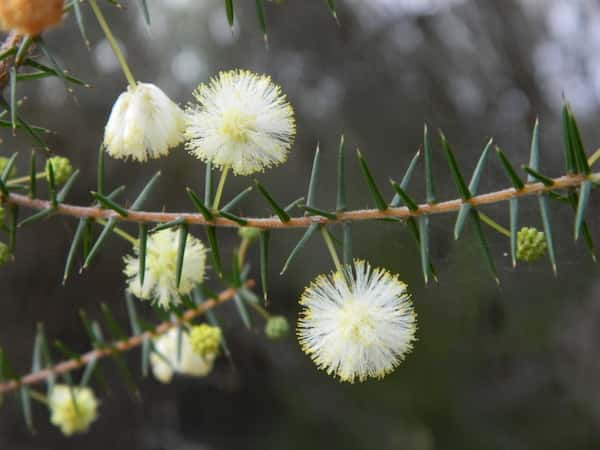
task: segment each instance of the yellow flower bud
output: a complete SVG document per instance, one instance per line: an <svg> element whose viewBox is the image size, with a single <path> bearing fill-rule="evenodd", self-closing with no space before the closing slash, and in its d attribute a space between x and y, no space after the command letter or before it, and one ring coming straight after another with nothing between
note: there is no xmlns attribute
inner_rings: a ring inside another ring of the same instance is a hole
<svg viewBox="0 0 600 450"><path fill-rule="evenodd" d="M266 322L264 331L266 336L270 339L275 340L280 339L284 337L288 334L289 330L289 325L287 319L283 316L273 316Z"/></svg>
<svg viewBox="0 0 600 450"><path fill-rule="evenodd" d="M51 163L54 174L54 177L56 184L61 184L67 181L67 180L72 173L73 172L73 168L68 158L64 157L57 156L53 156L46 161L45 172L46 170L46 177L49 178L49 171L48 167Z"/></svg>
<svg viewBox="0 0 600 450"><path fill-rule="evenodd" d="M215 355L219 352L219 348L221 341L222 333L220 328L204 324L192 327L190 334L190 343L193 351L202 356L206 356L211 354Z"/></svg>
<svg viewBox="0 0 600 450"><path fill-rule="evenodd" d="M547 245L544 233L532 227L524 227L517 233L517 259L528 262L532 262L538 259L546 253Z"/></svg>

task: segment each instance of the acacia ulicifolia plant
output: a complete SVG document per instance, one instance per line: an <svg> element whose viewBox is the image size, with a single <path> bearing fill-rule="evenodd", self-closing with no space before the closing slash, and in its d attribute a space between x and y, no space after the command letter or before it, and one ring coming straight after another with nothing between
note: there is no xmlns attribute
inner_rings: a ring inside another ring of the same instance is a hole
<svg viewBox="0 0 600 450"><path fill-rule="evenodd" d="M78 174L66 157L48 157L41 172L37 172L37 152L32 153L28 175L18 176L15 153L0 159L0 223L8 239L0 244L0 262L7 263L19 255L16 244L19 229L51 216L65 216L79 221L66 257L63 279L66 283L79 257L87 270L109 236L116 235L132 244L131 253L122 258L130 332L117 323L109 306L102 305L103 322L91 319L82 311L80 317L93 349L81 356L57 340L50 346L41 324L35 334L32 373L20 376L12 370L6 351L0 350L0 395L17 390L26 423L32 428L31 399L45 404L50 412L50 421L67 436L85 431L98 416L99 403L89 382L101 371L100 358L113 357L128 386L135 390L130 373L120 354L140 346L142 375L152 372L157 381L168 384L175 375L208 376L218 355L230 353L215 310L219 305L233 299L243 323L250 328L254 312L263 322L266 337L279 340L290 332L286 317L271 315L267 308L268 280L274 266L268 250L272 232L295 228L307 229L282 266L282 275L312 236L319 233L334 265L330 273L318 276L300 296L301 314L296 326L299 344L317 366L344 383L383 377L395 369L412 349L416 338L417 318L407 286L398 276L352 256L352 222L385 220L407 225L420 251L424 282L438 279L430 257L429 224L435 214L457 214L453 235L458 240L467 221L472 222L494 280L500 283L484 232L484 225L507 237L513 265L520 261L531 263L547 253L555 275L557 268L550 214L551 201L567 202L574 208L574 239L583 237L594 259L595 255L585 215L592 189L600 182L600 173L592 173L592 166L600 157L600 150L587 157L573 113L566 103L562 111L566 174L553 178L539 172L539 122L533 126L529 164L518 171L499 148L487 141L469 183L462 175L449 142L440 132L440 142L459 193L458 199L439 201L432 172L433 156L429 129L425 125L422 148L416 153L399 183L390 179L394 197L387 202L362 153L357 150L357 161L375 205L374 209L350 210L345 195L346 148L342 136L338 152L336 211L323 210L316 203L316 190L321 154L317 146L306 196L283 206L264 185L256 181L225 204L223 194L228 174L245 177L285 163L296 134L294 112L282 89L267 76L243 70L223 71L197 88L186 106L177 105L157 86L136 80L97 1L8 0L0 3L0 23L9 31L0 53L0 84L9 98L2 97L2 127L29 134L37 146L48 150L42 138L44 128L33 126L19 113L18 85L20 81L55 76L68 84L87 85L63 70L39 34L73 14L86 41L83 8L89 8L102 29L125 75L127 87L112 106L98 157L98 179L88 207L65 203ZM125 188L107 189L104 161L105 156L139 162L166 157L181 145L206 165L204 196L187 187L193 211L179 213L142 211L144 203L159 183L159 173L152 177L128 208L116 201ZM478 194L479 180L493 151L511 186L485 194ZM519 198L537 196L544 230L519 226ZM235 214L237 206L252 192L257 192L274 212L270 218L241 217ZM240 238L228 271L220 256L217 228L236 228ZM248 278L247 249L256 241L260 247L260 274L264 304L252 290L256 283ZM420 205L407 191L419 160L423 159L427 201ZM509 204L509 229L503 227L481 211L482 206L500 202ZM219 295L205 287L208 258L224 289ZM150 307L161 321L153 326L137 316L139 307ZM264 4L256 1L258 22L266 37ZM48 199L39 198L37 186L41 179L47 184ZM191 234L194 224L205 229L206 242ZM228 21L233 26L233 0L225 0ZM30 50L39 46L49 65L40 62ZM341 227L341 258L332 232ZM138 224L137 237L124 228L131 222ZM76 384L71 372L83 368L81 379ZM35 211L21 220L18 213L23 208ZM214 190L213 171L220 170L219 182ZM334 2L326 2L337 21ZM142 10L149 20L147 5L141 0ZM94 241L93 226L102 227ZM35 387L45 381L46 393ZM113 338L104 338L107 329Z"/></svg>

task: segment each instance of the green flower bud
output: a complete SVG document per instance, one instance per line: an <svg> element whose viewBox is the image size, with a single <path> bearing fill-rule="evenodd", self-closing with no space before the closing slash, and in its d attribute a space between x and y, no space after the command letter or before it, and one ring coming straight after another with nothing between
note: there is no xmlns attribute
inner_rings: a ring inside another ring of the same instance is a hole
<svg viewBox="0 0 600 450"><path fill-rule="evenodd" d="M0 174L3 172L6 167L9 160L9 158L4 157L0 157ZM17 172L16 166L13 166L10 171L8 175L8 179L13 178L16 176Z"/></svg>
<svg viewBox="0 0 600 450"><path fill-rule="evenodd" d="M245 239L251 242L255 240L259 237L260 233L260 229L253 227L240 227L238 231L239 236L243 239Z"/></svg>
<svg viewBox="0 0 600 450"><path fill-rule="evenodd" d="M67 180L72 173L73 169L69 159L65 157L55 156L49 158L46 162L45 170L47 179L49 178L49 172L48 168L49 164L52 164L52 168L54 173L54 177L56 184L61 184L67 181Z"/></svg>
<svg viewBox="0 0 600 450"><path fill-rule="evenodd" d="M532 227L524 227L517 233L517 259L522 261L531 262L535 261L545 254L547 247L544 233Z"/></svg>
<svg viewBox="0 0 600 450"><path fill-rule="evenodd" d="M6 263L10 260L11 254L8 247L5 243L1 242L0 243L0 265L2 265Z"/></svg>
<svg viewBox="0 0 600 450"><path fill-rule="evenodd" d="M266 323L264 332L266 336L270 339L275 340L280 339L284 337L288 334L289 330L289 325L287 319L283 316L271 316Z"/></svg>
<svg viewBox="0 0 600 450"><path fill-rule="evenodd" d="M219 352L219 348L221 343L222 333L219 327L212 326L205 324L192 327L189 337L190 344L194 352L204 357L208 355L215 355Z"/></svg>

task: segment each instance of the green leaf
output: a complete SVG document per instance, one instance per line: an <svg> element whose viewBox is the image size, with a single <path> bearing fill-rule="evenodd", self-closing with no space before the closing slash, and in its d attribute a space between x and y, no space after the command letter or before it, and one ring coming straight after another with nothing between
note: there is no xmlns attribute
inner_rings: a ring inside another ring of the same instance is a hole
<svg viewBox="0 0 600 450"><path fill-rule="evenodd" d="M211 257L214 269L221 278L223 277L223 270L221 262L219 250L218 243L216 236L216 227L212 226L207 226L206 229L207 238L211 251Z"/></svg>
<svg viewBox="0 0 600 450"><path fill-rule="evenodd" d="M214 218L213 214L210 211L204 204L193 190L188 187L186 190L188 196L194 205L207 221L212 221Z"/></svg>
<svg viewBox="0 0 600 450"><path fill-rule="evenodd" d="M337 171L337 186L336 209L338 211L344 211L347 205L346 198L345 175L345 156L344 135L341 135L340 140L338 152Z"/></svg>
<svg viewBox="0 0 600 450"><path fill-rule="evenodd" d="M395 190L398 196L399 196L410 211L418 211L419 208L416 202L406 193L402 187L397 184L394 180L389 180Z"/></svg>
<svg viewBox="0 0 600 450"><path fill-rule="evenodd" d="M234 24L234 11L233 0L224 0L225 2L226 13L228 22L230 27L233 28Z"/></svg>
<svg viewBox="0 0 600 450"><path fill-rule="evenodd" d="M246 307L246 305L242 297L236 293L234 296L234 302L238 312L241 318L243 323L247 329L252 329L252 323L251 318Z"/></svg>
<svg viewBox="0 0 600 450"><path fill-rule="evenodd" d="M20 393L20 403L24 419L29 430L33 435L35 432L31 407L31 401L29 391L30 393L28 386L23 386L19 389Z"/></svg>
<svg viewBox="0 0 600 450"><path fill-rule="evenodd" d="M105 166L104 149L102 143L99 148L98 154L97 165L97 192L104 195L105 179Z"/></svg>
<svg viewBox="0 0 600 450"><path fill-rule="evenodd" d="M499 285L500 281L498 277L495 265L482 229L481 220L478 213L475 209L471 209L470 214L478 236L479 240L481 246L489 268L492 275L496 283Z"/></svg>
<svg viewBox="0 0 600 450"><path fill-rule="evenodd" d="M212 163L206 163L205 176L205 194L204 205L211 205L213 200L213 180L212 167Z"/></svg>
<svg viewBox="0 0 600 450"><path fill-rule="evenodd" d="M293 201L284 208L284 211L287 213L291 213L293 209L297 207L302 205L304 202L304 197L299 197L301 198L298 198Z"/></svg>
<svg viewBox="0 0 600 450"><path fill-rule="evenodd" d="M260 247L260 265L261 281L263 296L265 303L268 301L268 286L269 264L269 260L268 255L269 245L270 231L265 229L260 231L259 237Z"/></svg>
<svg viewBox="0 0 600 450"><path fill-rule="evenodd" d="M467 186L461 173L452 150L443 133L440 130L440 134L442 146L446 153L446 154L451 172L459 193L464 200L468 200L471 198L471 194Z"/></svg>
<svg viewBox="0 0 600 450"><path fill-rule="evenodd" d="M319 225L315 223L309 225L304 234L300 240L296 245L286 260L282 269L279 275L283 275L286 271L289 265L297 255L299 252L306 244L317 229L318 229Z"/></svg>
<svg viewBox="0 0 600 450"><path fill-rule="evenodd" d="M554 185L554 181L552 179L541 174L532 168L527 166L522 166L523 170L528 173L528 182L536 180L537 181L541 182L546 186L550 187Z"/></svg>
<svg viewBox="0 0 600 450"><path fill-rule="evenodd" d="M228 212L235 208L253 189L252 185L242 191L229 202L220 209L220 212Z"/></svg>
<svg viewBox="0 0 600 450"><path fill-rule="evenodd" d="M512 166L503 152L497 145L496 148L496 152L504 169L512 184L515 190L519 191L523 189L524 185L523 181L519 177Z"/></svg>
<svg viewBox="0 0 600 450"><path fill-rule="evenodd" d="M343 264L347 266L351 265L352 261L352 222L342 222L343 244Z"/></svg>
<svg viewBox="0 0 600 450"><path fill-rule="evenodd" d="M579 172L588 175L592 172L587 161L587 156L584 149L581 137L576 120L568 104L567 106L567 112L569 137L575 158L575 162Z"/></svg>
<svg viewBox="0 0 600 450"><path fill-rule="evenodd" d="M95 198L102 207L110 209L114 211L118 214L123 217L127 217L128 213L126 209L123 208L119 205L98 192L90 191L91 195Z"/></svg>
<svg viewBox="0 0 600 450"><path fill-rule="evenodd" d="M579 200L576 214L574 236L575 234L575 240L578 240L581 233L583 223L584 223L585 214L589 203L589 199L592 187L592 182L589 180L585 180L582 184L580 189L579 196Z"/></svg>
<svg viewBox="0 0 600 450"><path fill-rule="evenodd" d="M84 387L88 386L92 375L93 375L95 370L97 366L97 357L93 356L87 363L86 365L80 381L80 387Z"/></svg>
<svg viewBox="0 0 600 450"><path fill-rule="evenodd" d="M56 209L58 205L56 194L56 184L54 170L52 161L48 161L47 166L47 179L50 199L52 206L52 208Z"/></svg>
<svg viewBox="0 0 600 450"><path fill-rule="evenodd" d="M140 287L143 288L145 278L146 268L147 243L148 231L148 227L147 223L140 223L139 226L138 243L139 241L139 267Z"/></svg>
<svg viewBox="0 0 600 450"><path fill-rule="evenodd" d="M421 260L421 266L424 278L425 284L428 284L430 272L429 247L429 216L423 215L418 217L419 229L419 237Z"/></svg>
<svg viewBox="0 0 600 450"><path fill-rule="evenodd" d="M144 203L151 193L157 182L162 172L158 171L147 183L129 209L132 211L136 211L140 209Z"/></svg>
<svg viewBox="0 0 600 450"><path fill-rule="evenodd" d="M431 204L436 202L435 188L433 175L432 162L432 157L431 150L429 133L427 124L425 123L423 137L424 135L424 148L425 170L426 192L427 203Z"/></svg>
<svg viewBox="0 0 600 450"><path fill-rule="evenodd" d="M377 208L382 211L387 209L387 205L373 178L368 166L359 149L357 149L357 155L360 167L363 175L366 181L370 191L375 201Z"/></svg>
<svg viewBox="0 0 600 450"><path fill-rule="evenodd" d="M11 172L13 169L18 153L16 152L11 155L11 156L7 162L0 176L3 182L4 182L8 181L9 176Z"/></svg>
<svg viewBox="0 0 600 450"><path fill-rule="evenodd" d="M336 0L326 0L328 8L334 19L339 26L339 21L336 8L335 1Z"/></svg>
<svg viewBox="0 0 600 450"><path fill-rule="evenodd" d="M30 159L29 170L29 195L31 199L36 198L37 192L37 188L36 165L36 152L32 151Z"/></svg>
<svg viewBox="0 0 600 450"><path fill-rule="evenodd" d="M539 118L536 118L532 134L530 153L529 167L535 171L539 171ZM527 182L530 183L534 181L534 175L528 173Z"/></svg>
<svg viewBox="0 0 600 450"><path fill-rule="evenodd" d="M186 223L185 219L181 217L177 218L177 219L167 222L160 223L150 230L150 233L154 233L163 230L171 228L179 227L181 225Z"/></svg>
<svg viewBox="0 0 600 450"><path fill-rule="evenodd" d="M306 199L307 199L306 206L311 207L315 207L316 188L318 180L319 171L320 155L320 149L318 143L314 155L313 163L309 183L308 191Z"/></svg>
<svg viewBox="0 0 600 450"><path fill-rule="evenodd" d="M265 42L266 44L268 39L267 34L267 28L266 21L264 4L263 0L256 0L256 10L257 18L259 25L264 37Z"/></svg>
<svg viewBox="0 0 600 450"><path fill-rule="evenodd" d="M257 180L255 180L256 186L258 187L259 191L267 201L270 205L275 214L279 217L280 221L284 223L290 221L290 216L278 205L270 194L262 184Z"/></svg>
<svg viewBox="0 0 600 450"><path fill-rule="evenodd" d="M586 222L584 219L581 226L581 234L583 235L585 243L589 250L593 261L596 262L596 254L592 237ZM574 211L577 211L579 202L579 199L576 191L571 189L568 195L567 201L571 206ZM548 195L549 195L553 192L549 192Z"/></svg>
<svg viewBox="0 0 600 450"><path fill-rule="evenodd" d="M86 32L82 14L81 7L78 0L74 0L72 3L74 10L77 24L81 35L83 39L85 44L89 49L90 43L87 37L87 33Z"/></svg>
<svg viewBox="0 0 600 450"><path fill-rule="evenodd" d="M57 195L57 203L61 203L65 200L73 185L80 173L79 169L76 169L69 177L60 190Z"/></svg>
<svg viewBox="0 0 600 450"><path fill-rule="evenodd" d="M15 134L15 130L17 125L17 97L16 92L17 76L16 67L12 66L9 70L9 81L10 99L10 103L11 123L13 131L13 135Z"/></svg>
<svg viewBox="0 0 600 450"><path fill-rule="evenodd" d="M568 173L576 173L575 156L570 137L569 123L570 119L569 118L568 105L565 103L563 106L561 115L562 121L563 138L564 148L564 153L565 165Z"/></svg>
<svg viewBox="0 0 600 450"><path fill-rule="evenodd" d="M516 268L517 258L517 244L518 222L518 198L515 197L510 199L509 204L510 226L510 242L512 264Z"/></svg>
<svg viewBox="0 0 600 450"><path fill-rule="evenodd" d="M414 156L411 161L401 181L400 186L404 191L406 191L421 154L421 150L419 149ZM396 207L400 205L401 196L396 192L390 204L390 207Z"/></svg>
<svg viewBox="0 0 600 450"><path fill-rule="evenodd" d="M123 340L127 339L127 335L117 322L115 319L113 314L108 304L102 302L100 305L102 313L112 335L114 339Z"/></svg>
<svg viewBox="0 0 600 450"><path fill-rule="evenodd" d="M549 258L551 263L554 274L557 275L557 268L554 245L551 223L549 214L549 210L547 198L546 194L540 194L538 198L540 209L548 251Z"/></svg>
<svg viewBox="0 0 600 450"><path fill-rule="evenodd" d="M62 67L58 62L50 50L46 45L40 34L35 38L35 42L42 51L43 55L49 60L50 64L59 78L61 78L66 87L68 83L67 77L66 79L65 71Z"/></svg>
<svg viewBox="0 0 600 450"><path fill-rule="evenodd" d="M35 213L18 223L17 227L20 228L31 223L33 223L44 218L48 216L54 212L54 208L46 208Z"/></svg>
<svg viewBox="0 0 600 450"><path fill-rule="evenodd" d="M337 218L336 214L334 213L325 211L318 208L311 207L307 206L303 206L307 214L311 216L321 216L332 220L336 220Z"/></svg>
<svg viewBox="0 0 600 450"><path fill-rule="evenodd" d="M476 195L478 191L479 181L480 181L484 166L488 156L493 141L491 138L485 146L472 175L468 188L471 195ZM462 232L463 228L472 206L470 203L464 202L461 206L457 215L457 219L455 223L454 232L454 236L455 240L458 240Z"/></svg>
<svg viewBox="0 0 600 450"><path fill-rule="evenodd" d="M147 0L138 0L140 7L142 10L146 24L147 24L149 27L151 22L149 9L147 4Z"/></svg>
<svg viewBox="0 0 600 450"><path fill-rule="evenodd" d="M179 231L178 250L176 264L176 287L179 289L183 269L187 238L188 236L188 227L185 223L180 226Z"/></svg>
<svg viewBox="0 0 600 450"><path fill-rule="evenodd" d="M83 268L86 269L90 264L102 245L108 237L116 225L117 221L114 217L109 219L99 236L90 250L84 262Z"/></svg>
<svg viewBox="0 0 600 450"><path fill-rule="evenodd" d="M219 214L219 215L225 218L235 222L243 226L247 224L248 222L247 220L243 218L227 212L220 209Z"/></svg>
<svg viewBox="0 0 600 450"><path fill-rule="evenodd" d="M10 208L10 213L9 232L9 243L8 245L10 254L13 254L16 246L16 236L18 225L19 207L13 203Z"/></svg>

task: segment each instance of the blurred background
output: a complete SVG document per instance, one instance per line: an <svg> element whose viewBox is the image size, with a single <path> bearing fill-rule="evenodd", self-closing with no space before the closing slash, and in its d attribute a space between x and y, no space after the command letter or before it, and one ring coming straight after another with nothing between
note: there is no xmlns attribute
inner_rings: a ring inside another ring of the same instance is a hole
<svg viewBox="0 0 600 450"><path fill-rule="evenodd" d="M383 222L355 224L355 255L399 274L410 286L419 320L418 342L409 358L385 380L353 385L340 384L318 370L300 350L293 335L278 343L266 340L259 317L252 332L245 329L231 304L218 309L232 353L231 362L222 356L211 376L199 379L178 377L168 386L140 377L141 402L131 397L110 360L104 363L112 391L102 395L99 419L87 434L67 439L48 423L47 411L35 404L36 436L29 435L13 395L0 410L0 448L13 450L120 449L220 450L225 449L422 449L591 449L600 446L600 365L596 345L600 338L600 287L597 268L582 242L572 243L573 214L568 205L552 205L558 260L558 278L553 277L548 259L511 268L508 239L485 228L502 283L498 288L489 274L473 229L468 226L459 241L452 240L453 215L432 218L432 252L440 283L424 287L417 248L405 226ZM320 141L322 164L318 200L320 209L334 208L336 153L340 134L345 134L351 208L373 207L353 154L359 146L388 196L387 177L400 178L422 139L423 122L445 131L468 178L484 145L492 135L516 166L527 162L531 131L536 115L541 119L542 172L552 175L563 174L560 111L563 95L570 101L579 121L588 153L600 142L600 6L595 0L370 0L337 0L340 27L333 21L324 1L266 2L269 42L267 50L255 16L254 2L236 1L236 26L230 31L221 0L148 0L152 23L148 28L136 1L126 2L123 10L102 4L138 80L155 83L182 105L191 100L191 90L219 71L238 67L269 74L283 87L296 111L299 133L288 163L260 177L282 203L305 195L314 149ZM99 303L108 302L123 324L127 324L121 259L131 248L114 236L90 269L60 284L65 257L77 221L58 216L20 231L15 261L0 270L0 341L20 374L29 371L36 322L43 321L49 335L82 352L90 348L77 314L80 308L100 319ZM56 131L46 139L54 153L69 157L83 172L68 201L85 205L95 184L96 154L111 105L127 85L107 43L86 6L83 12L92 46L85 48L73 16L44 37L64 66L94 87L67 92L59 78L20 84L25 119ZM145 164L107 160L109 186L127 185L126 202L131 202L149 177L160 168L163 179L147 209L191 210L184 188L189 185L202 192L205 167L179 147L166 158ZM277 274L302 231L272 233L270 309L295 323L300 293L313 277L332 268L329 256L316 236L282 278ZM21 151L20 170L25 173L31 140L4 129L0 149L2 156ZM434 171L440 198L458 196L436 138ZM497 161L490 157L480 193L510 185ZM522 201L520 223L541 228L536 200ZM238 214L269 216L269 208L254 194L239 207ZM220 232L222 256L228 258L237 239L233 230ZM225 192L229 198L251 183L252 179L231 176ZM598 199L593 197L589 217L593 236L600 242ZM507 227L508 204L485 207L485 212ZM424 182L419 170L408 188L412 196L423 200ZM139 352L126 356L134 373L139 377ZM252 248L253 276L257 276L258 251ZM204 238L203 229L193 227L192 234ZM214 275L208 285L218 288Z"/></svg>

